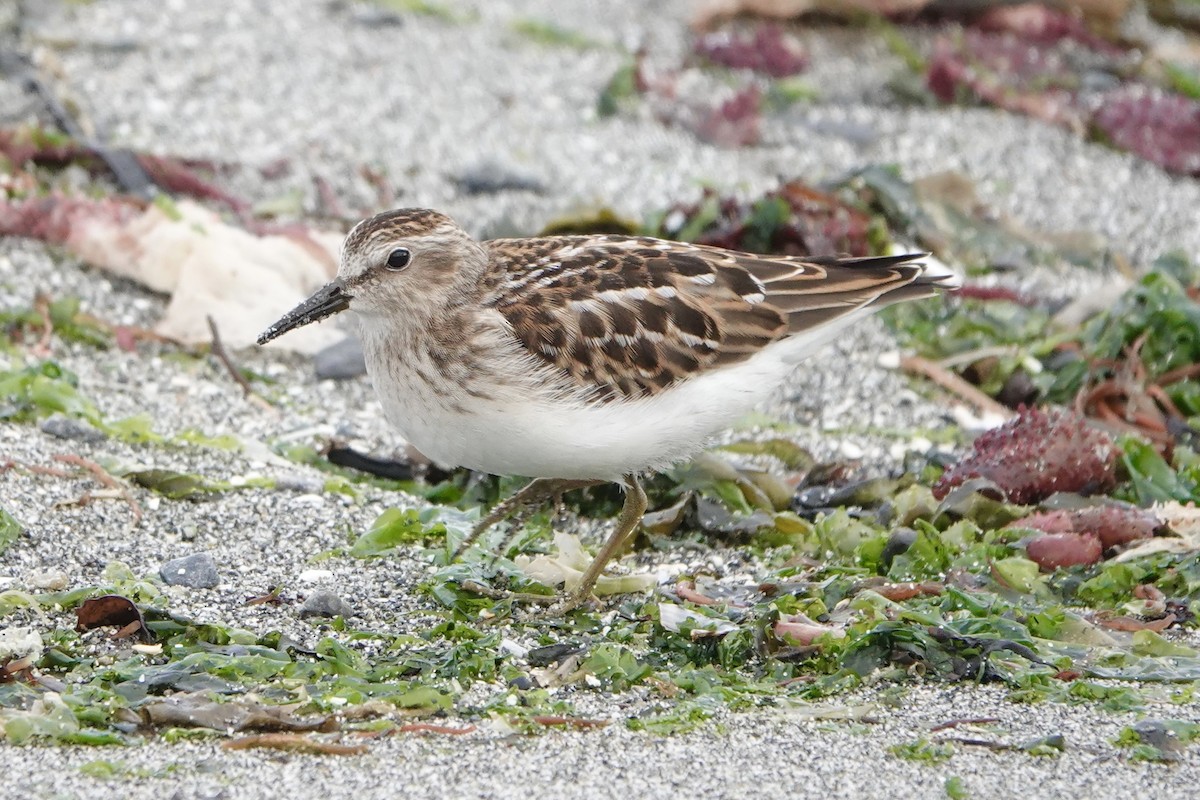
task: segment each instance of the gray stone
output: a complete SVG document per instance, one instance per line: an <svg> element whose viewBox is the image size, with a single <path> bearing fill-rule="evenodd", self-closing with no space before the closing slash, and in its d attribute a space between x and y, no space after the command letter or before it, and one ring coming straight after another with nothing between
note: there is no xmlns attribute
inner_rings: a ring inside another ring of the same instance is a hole
<svg viewBox="0 0 1200 800"><path fill-rule="evenodd" d="M905 526L894 530L889 537L881 554L881 562L885 568L890 569L891 564L895 557L904 553L915 543L918 537L918 532Z"/></svg>
<svg viewBox="0 0 1200 800"><path fill-rule="evenodd" d="M212 588L220 584L220 577L214 559L207 553L198 553L170 560L161 566L159 572L164 582L170 585L176 585L194 588Z"/></svg>
<svg viewBox="0 0 1200 800"><path fill-rule="evenodd" d="M400 27L404 25L404 19L400 14L394 11L372 7L361 7L355 6L352 10L349 18L354 24L369 28Z"/></svg>
<svg viewBox="0 0 1200 800"><path fill-rule="evenodd" d="M314 366L318 379L344 380L353 378L366 374L365 360L360 342L355 337L349 336L344 339L319 351L313 358Z"/></svg>
<svg viewBox="0 0 1200 800"><path fill-rule="evenodd" d="M277 478L275 488L279 491L291 491L303 493L318 494L324 490L325 480L323 476L304 475L296 473L281 476Z"/></svg>
<svg viewBox="0 0 1200 800"><path fill-rule="evenodd" d="M472 165L461 171L454 179L461 191L469 195L492 194L509 191L527 191L541 194L545 189L544 184L535 176L492 161L483 161Z"/></svg>
<svg viewBox="0 0 1200 800"><path fill-rule="evenodd" d="M87 422L60 414L54 414L43 421L39 427L44 433L61 439L77 441L85 443L96 443L106 439L107 435Z"/></svg>
<svg viewBox="0 0 1200 800"><path fill-rule="evenodd" d="M28 575L24 582L27 588L38 591L60 591L66 589L70 584L70 577L65 571L58 569L48 569L36 571Z"/></svg>
<svg viewBox="0 0 1200 800"><path fill-rule="evenodd" d="M318 591L308 596L298 611L301 618L320 617L338 617L349 618L357 615L355 609L339 596L331 592L325 591Z"/></svg>

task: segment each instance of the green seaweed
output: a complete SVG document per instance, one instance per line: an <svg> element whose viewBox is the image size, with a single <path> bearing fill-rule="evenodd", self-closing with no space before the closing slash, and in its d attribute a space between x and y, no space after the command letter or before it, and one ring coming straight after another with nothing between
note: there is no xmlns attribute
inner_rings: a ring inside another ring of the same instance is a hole
<svg viewBox="0 0 1200 800"><path fill-rule="evenodd" d="M600 43L585 34L565 28L553 23L535 19L524 18L515 20L511 24L512 30L523 38L540 45L554 47L560 47L583 51L601 47Z"/></svg>
<svg viewBox="0 0 1200 800"><path fill-rule="evenodd" d="M6 510L0 507L0 555L16 541L17 537L22 533L24 526Z"/></svg>

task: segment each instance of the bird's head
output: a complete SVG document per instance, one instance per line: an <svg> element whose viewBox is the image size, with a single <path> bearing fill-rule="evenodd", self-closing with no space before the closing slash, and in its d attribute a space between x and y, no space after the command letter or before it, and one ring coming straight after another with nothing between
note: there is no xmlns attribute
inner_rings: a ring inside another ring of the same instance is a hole
<svg viewBox="0 0 1200 800"><path fill-rule="evenodd" d="M410 322L426 318L477 279L478 268L486 263L486 251L449 217L429 209L399 209L380 214L360 222L348 234L343 245L337 277L284 316L258 337L258 344L264 344L293 329L321 320L348 309L365 318L375 317Z"/></svg>

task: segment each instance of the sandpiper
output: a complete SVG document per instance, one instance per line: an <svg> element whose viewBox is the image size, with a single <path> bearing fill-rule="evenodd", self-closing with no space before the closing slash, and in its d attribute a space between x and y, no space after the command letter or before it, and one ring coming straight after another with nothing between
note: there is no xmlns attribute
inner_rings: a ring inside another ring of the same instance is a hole
<svg viewBox="0 0 1200 800"><path fill-rule="evenodd" d="M587 600L600 574L641 520L647 501L638 476L687 458L753 407L803 360L848 326L892 302L927 297L958 285L954 274L913 254L851 259L765 256L646 237L590 235L476 241L446 215L425 208L385 211L356 225L345 239L337 277L262 333L260 345L290 330L348 309L356 312L367 366L388 421L437 465L534 478L530 484L479 520L460 552L497 521L512 517L514 529L529 508L566 490L610 481L624 483L625 502L614 528L577 587L555 607L564 612Z"/></svg>

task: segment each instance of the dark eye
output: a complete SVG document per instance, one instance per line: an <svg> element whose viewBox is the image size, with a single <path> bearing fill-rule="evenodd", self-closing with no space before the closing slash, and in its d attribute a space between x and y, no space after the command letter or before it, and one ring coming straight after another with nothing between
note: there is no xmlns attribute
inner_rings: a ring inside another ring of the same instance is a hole
<svg viewBox="0 0 1200 800"><path fill-rule="evenodd" d="M394 271L399 271L405 268L409 264L411 257L410 251L405 248L398 248L391 251L387 259L386 264L387 269Z"/></svg>

